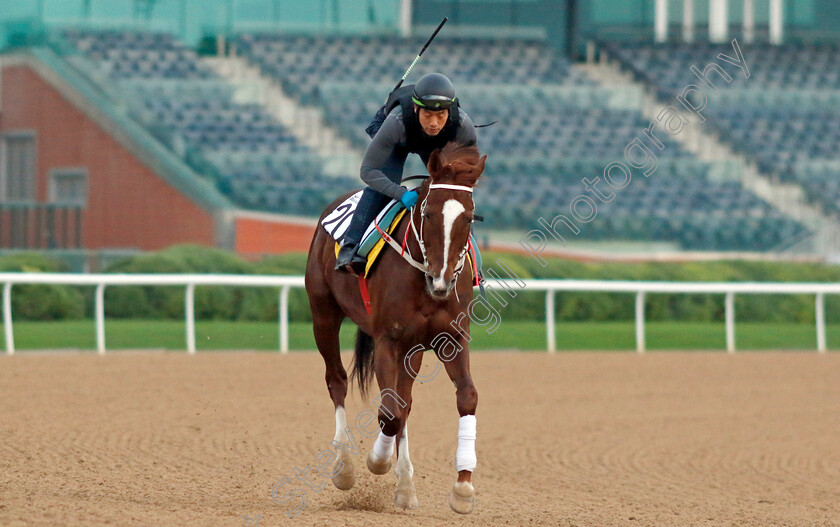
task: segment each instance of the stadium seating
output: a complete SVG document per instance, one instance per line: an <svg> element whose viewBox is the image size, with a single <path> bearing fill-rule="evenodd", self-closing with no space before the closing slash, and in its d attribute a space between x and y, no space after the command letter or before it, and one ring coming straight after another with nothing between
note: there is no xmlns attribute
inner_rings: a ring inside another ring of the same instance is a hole
<svg viewBox="0 0 840 527"><path fill-rule="evenodd" d="M137 78L148 79L190 79L195 80L216 78L215 74L200 64L194 51L188 49L168 34L138 31L93 31L68 29L63 32L63 37L116 80Z"/></svg>
<svg viewBox="0 0 840 527"><path fill-rule="evenodd" d="M709 178L710 165L704 163L675 159L660 165L660 169L648 178L637 178L608 203L603 203L584 188L579 179L586 177L592 180L600 175L608 161L601 162L596 160L552 163L544 160L532 161L527 167L529 186L506 175L507 167L488 168L487 177L476 192L476 200L487 213L488 226L499 228L507 224L516 224L536 228L539 216L550 222L554 215L561 214L571 218L569 208L576 196L585 195L593 199L598 208L598 214L590 224L576 223L581 230L580 237L587 240L618 239L672 241L683 247L701 250L765 250L803 232L801 226L781 216L779 212L734 181L714 181ZM600 190L607 194L609 188L602 184Z"/></svg>
<svg viewBox="0 0 840 527"><path fill-rule="evenodd" d="M537 219L567 212L573 198L586 193L580 179L599 176L608 162L622 159L625 146L648 125L636 103L632 105L615 98L622 88L598 87L542 41L443 37L426 54L416 74L437 70L449 73L457 83L464 109L478 125L498 120L496 125L479 129L479 147L493 156L475 200L490 229L533 229ZM167 34L136 31L66 31L63 36L96 67L99 76L117 85L131 105L130 112L154 134L214 182L235 203L244 208L311 216L339 195L360 185L357 176L324 177L323 161L259 105L236 102L233 87L200 62L196 54ZM651 178L637 177L612 203L600 204L597 219L580 227L586 240L670 241L688 249L733 250L767 250L803 230L736 182L715 176L717 167L699 162L672 140L663 138L666 148L657 153L661 166ZM423 42L391 36L339 36L244 34L235 39L234 47L303 104L321 106L327 121L361 150L370 142L363 129ZM778 163L778 151L767 150L768 161ZM828 141L814 144L814 148L828 148ZM795 165L799 158L788 156L784 160ZM650 53L650 64L657 63L657 55Z"/></svg>
<svg viewBox="0 0 840 527"><path fill-rule="evenodd" d="M424 38L401 38L393 36L327 36L264 34L243 34L236 41L238 50L261 68L264 73L280 80L286 90L308 104L318 102L319 88L323 82L340 82L393 85L402 75L424 42ZM462 83L481 84L524 84L535 86L560 82L585 85L591 83L576 72L571 71L567 62L549 49L544 42L527 40L507 40L448 38L441 36L423 56L423 70L452 72Z"/></svg>
<svg viewBox="0 0 840 527"><path fill-rule="evenodd" d="M118 85L125 99L131 103L131 113L155 135L188 161L201 173L213 178L216 186L236 204L245 208L293 214L309 214L322 208L336 197L334 193L358 184L351 178L329 178L322 176L322 161L260 105L234 102L232 86L200 62L196 54L167 34L136 31L92 31L66 30L62 36L87 58L100 73Z"/></svg>
<svg viewBox="0 0 840 527"><path fill-rule="evenodd" d="M499 120L497 125L479 129L479 148L493 154L480 190L476 191L476 202L490 229L533 228L539 217L567 212L572 198L585 192L580 178L598 176L610 160L621 159L626 145L648 125L637 106L615 105L613 94L589 81L542 41L442 38L424 56L416 76L429 71L447 71L457 83L461 101L476 125ZM661 165L655 176L624 189L619 199L598 209L598 215L581 233L588 239L622 239L672 241L688 249L765 250L804 230L734 181L722 182L710 177L711 166L696 161L674 141L664 138L666 147L659 155ZM361 149L370 142L363 130L423 41L381 36L309 36L266 34L244 34L236 40L237 50L305 104L321 105L329 122Z"/></svg>
<svg viewBox="0 0 840 527"><path fill-rule="evenodd" d="M836 213L838 208L837 186L832 183L840 177L840 48L835 44L812 44L791 43L783 45L756 44L742 46L742 52L749 66L750 76L747 80L736 67L721 63L732 78L732 82L719 81L715 83L718 88L711 95L706 112L708 116L707 126L714 131L736 151L755 161L761 171L782 181L800 183L811 201L830 213ZM655 89L662 98L671 100L694 78L690 71L692 65L702 68L721 52L733 55L731 45L713 46L709 44L677 44L617 46L606 44L609 54L619 59L624 68Z"/></svg>

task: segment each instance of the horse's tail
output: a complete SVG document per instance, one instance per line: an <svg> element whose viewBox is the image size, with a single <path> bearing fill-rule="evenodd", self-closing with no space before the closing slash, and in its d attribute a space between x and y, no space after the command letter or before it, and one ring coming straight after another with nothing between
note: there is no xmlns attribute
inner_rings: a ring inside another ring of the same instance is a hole
<svg viewBox="0 0 840 527"><path fill-rule="evenodd" d="M372 337L358 328L355 340L355 347L354 362L351 369L350 378L351 383L356 379L361 394L363 398L367 398L367 390L373 378L374 342Z"/></svg>

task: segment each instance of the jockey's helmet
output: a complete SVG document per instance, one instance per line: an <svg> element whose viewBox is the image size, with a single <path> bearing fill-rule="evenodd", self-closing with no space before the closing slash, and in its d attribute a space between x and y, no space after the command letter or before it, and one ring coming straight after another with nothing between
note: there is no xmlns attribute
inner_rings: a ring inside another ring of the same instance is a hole
<svg viewBox="0 0 840 527"><path fill-rule="evenodd" d="M421 77L415 85L412 100L419 107L431 111L440 111L449 109L455 103L455 91L452 83L445 75L438 73L430 73Z"/></svg>

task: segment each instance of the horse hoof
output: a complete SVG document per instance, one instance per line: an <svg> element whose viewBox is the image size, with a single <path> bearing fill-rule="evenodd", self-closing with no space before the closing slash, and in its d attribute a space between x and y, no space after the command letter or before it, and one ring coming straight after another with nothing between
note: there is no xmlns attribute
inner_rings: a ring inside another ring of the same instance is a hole
<svg viewBox="0 0 840 527"><path fill-rule="evenodd" d="M410 510L417 509L419 506L419 502L416 495L416 491L413 482L403 488L402 484L398 487L395 494L395 505L400 508Z"/></svg>
<svg viewBox="0 0 840 527"><path fill-rule="evenodd" d="M344 491L352 489L355 484L355 473L343 474L341 473L331 479L335 487L339 489Z"/></svg>
<svg viewBox="0 0 840 527"><path fill-rule="evenodd" d="M391 468L392 464L391 458L380 462L375 461L372 456L372 452L370 452L367 457L367 466L371 473L378 475L383 475L389 472Z"/></svg>
<svg viewBox="0 0 840 527"><path fill-rule="evenodd" d="M395 498L395 505L400 508L404 509L409 510L417 509L419 506L419 502L416 496L417 495L413 495L399 491L397 491Z"/></svg>
<svg viewBox="0 0 840 527"><path fill-rule="evenodd" d="M474 507L474 488L471 482L466 481L462 482L456 482L453 487L449 497L449 504L453 511L460 514L468 514L472 512Z"/></svg>
<svg viewBox="0 0 840 527"><path fill-rule="evenodd" d="M343 451L340 459L343 464L341 472L331 478L332 481L336 488L343 490L349 490L354 486L356 481L355 472L355 459L350 455Z"/></svg>

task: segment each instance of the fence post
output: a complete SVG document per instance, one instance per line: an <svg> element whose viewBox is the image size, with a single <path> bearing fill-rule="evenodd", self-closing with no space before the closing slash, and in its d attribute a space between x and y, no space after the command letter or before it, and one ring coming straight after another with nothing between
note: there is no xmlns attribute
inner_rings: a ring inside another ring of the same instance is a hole
<svg viewBox="0 0 840 527"><path fill-rule="evenodd" d="M100 283L96 286L95 295L95 324L96 328L97 350L99 355L104 355L106 351L104 319L104 296L105 284Z"/></svg>
<svg viewBox="0 0 840 527"><path fill-rule="evenodd" d="M279 336L280 346L280 352L286 355L289 351L289 319L288 308L290 287L288 284L281 287L279 310L279 318L280 332Z"/></svg>
<svg viewBox="0 0 840 527"><path fill-rule="evenodd" d="M636 345L638 353L644 353L645 349L645 320L644 322L645 312L644 306L645 298L645 294L643 291L639 291L636 296L635 307L636 337Z"/></svg>
<svg viewBox="0 0 840 527"><path fill-rule="evenodd" d="M547 336L548 353L556 353L555 324L555 292L552 288L546 291L546 314Z"/></svg>
<svg viewBox="0 0 840 527"><path fill-rule="evenodd" d="M15 351L14 346L14 340L12 323L11 300L11 294L12 282L4 283L3 292L3 312L6 352L9 355L13 355Z"/></svg>
<svg viewBox="0 0 840 527"><path fill-rule="evenodd" d="M727 292L725 296L725 319L727 353L735 353L735 323L734 300L734 292Z"/></svg>
<svg viewBox="0 0 840 527"><path fill-rule="evenodd" d="M187 350L189 354L195 354L196 350L195 329L194 302L194 296L195 284L189 283L186 288L185 301L186 332L187 346Z"/></svg>
<svg viewBox="0 0 840 527"><path fill-rule="evenodd" d="M820 292L816 294L815 307L816 330L817 334L817 349L819 353L826 353L826 334L825 321L824 298L824 294Z"/></svg>

